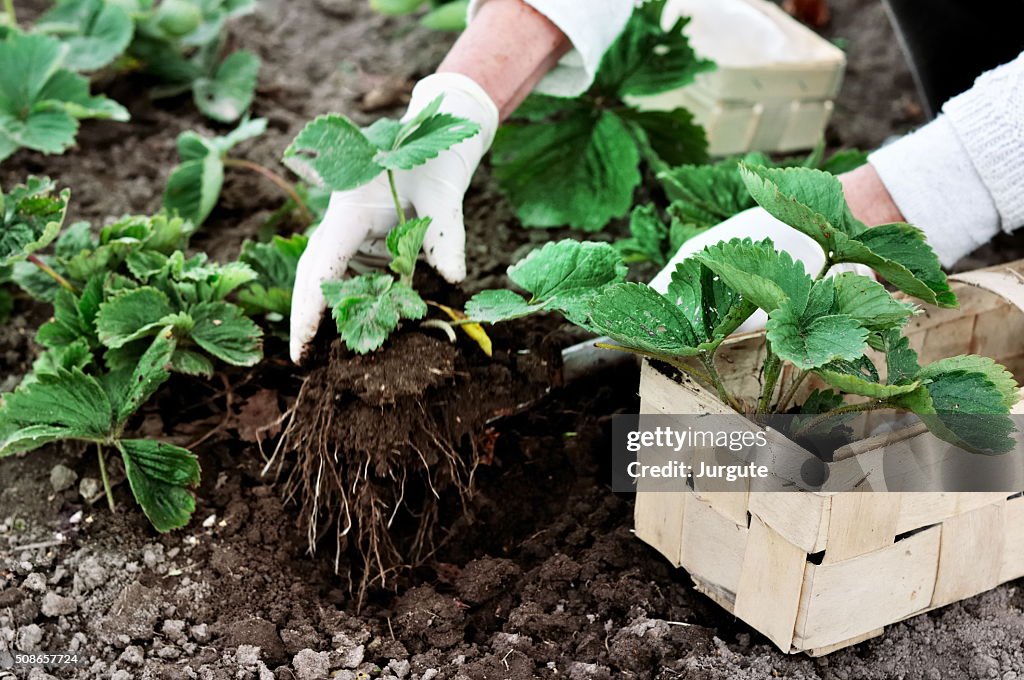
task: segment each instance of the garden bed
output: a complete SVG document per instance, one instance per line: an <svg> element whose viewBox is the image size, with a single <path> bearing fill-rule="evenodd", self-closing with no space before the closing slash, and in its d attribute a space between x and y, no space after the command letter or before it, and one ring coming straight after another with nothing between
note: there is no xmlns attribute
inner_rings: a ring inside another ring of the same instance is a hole
<svg viewBox="0 0 1024 680"><path fill-rule="evenodd" d="M282 501L283 487L262 473L266 460L255 442L296 400L300 387L280 344L267 344L268 363L258 373L229 372L230 397L220 380L202 386L183 380L165 391L173 397L149 404L138 426L197 446L205 474L193 523L183 530L158 537L132 504L125 484L118 486L119 513L82 503L80 481L99 477L94 458L73 447L53 447L0 465L0 625L52 652L77 647L101 663L60 677L104 677L189 678L260 677L261 663L279 678L324 678L326 671L379 669L397 677L530 678L534 677L759 678L767 676L845 678L1013 677L1024 670L1019 641L1024 635L1024 603L1013 584L891 628L880 638L822 660L784 657L760 636L693 590L692 582L632 535L632 497L613 494L608 487L610 413L637 411L638 372L630 367L543 396L547 369L518 358L520 349L542 358L573 339L557 322L522 322L494 333L498 362L523 389L478 400L482 411L493 406L473 435L482 457L467 521L456 497L439 509L442 540L420 566L368 595L360 609L348 575L357 580L362 566L343 553L336 573L332 549L309 557L300 508ZM341 110L361 121L400 110L413 80L431 71L450 43L447 37L369 13L361 0L263 0L260 11L234 27L238 43L258 51L265 62L255 113L270 120L268 135L242 149L244 156L273 165L304 122L326 110ZM131 124L86 124L77 150L56 158L23 153L4 164L0 184L13 184L29 172L46 173L75 190L69 221L156 210L166 173L176 161L174 139L180 131L205 125L185 98L154 106L131 98L130 80L112 91L134 114ZM869 148L916 122L910 81L875 1L836 1L834 35L851 41L851 68L829 141ZM467 200L470 251L468 292L503 285L505 267L539 244L566 233L521 229L481 171ZM280 202L259 178L230 174L223 200L193 244L218 257L231 257ZM32 360L30 336L42 312L23 302L0 336L0 379L15 380ZM453 351L430 336L410 334L395 340L444 347L457 371L484 365L472 344ZM541 399L524 411L509 407L513 401ZM481 390L490 385L482 375L466 380ZM69 479L60 464L78 477L71 487L58 491Z"/></svg>

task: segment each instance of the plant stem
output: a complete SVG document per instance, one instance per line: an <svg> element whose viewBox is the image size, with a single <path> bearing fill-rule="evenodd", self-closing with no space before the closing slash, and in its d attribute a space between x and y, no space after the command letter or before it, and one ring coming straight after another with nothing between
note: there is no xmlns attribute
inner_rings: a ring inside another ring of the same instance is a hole
<svg viewBox="0 0 1024 680"><path fill-rule="evenodd" d="M817 275L816 275L814 280L819 280L824 278L833 265L831 258L827 257L821 269Z"/></svg>
<svg viewBox="0 0 1024 680"><path fill-rule="evenodd" d="M18 24L17 22L17 18L13 0L4 0L3 6L5 13L7 16L8 24L12 27L16 28Z"/></svg>
<svg viewBox="0 0 1024 680"><path fill-rule="evenodd" d="M787 408L790 402L795 396L800 386L809 374L809 371L803 370L791 384L776 406L775 413L781 413Z"/></svg>
<svg viewBox="0 0 1024 680"><path fill-rule="evenodd" d="M707 370L710 381L716 389L721 400L736 411L742 413L743 407L736 398L731 395L725 385L724 381L716 367L713 354L705 352L700 354L700 360Z"/></svg>
<svg viewBox="0 0 1024 680"><path fill-rule="evenodd" d="M296 204L306 221L311 224L313 220L313 215L293 185L285 179L265 166L248 160L233 158L225 158L223 162L226 167L233 167L246 169L261 175L279 188Z"/></svg>
<svg viewBox="0 0 1024 680"><path fill-rule="evenodd" d="M78 293L73 285L51 267L34 254L27 255L27 260L33 264L59 284L62 287L72 293Z"/></svg>
<svg viewBox="0 0 1024 680"><path fill-rule="evenodd" d="M101 445L97 443L97 454L101 476L105 493L107 500L108 506L111 512L116 512L116 507L114 501L110 482Z"/></svg>
<svg viewBox="0 0 1024 680"><path fill-rule="evenodd" d="M598 348L628 353L667 363L681 372L696 378L708 384L714 384L710 375L694 367L668 357L650 352L613 344L599 342L594 344ZM474 323L470 318L464 322L470 323ZM455 322L455 324L461 325L462 322Z"/></svg>
<svg viewBox="0 0 1024 680"><path fill-rule="evenodd" d="M399 224L405 224L406 220L406 216L399 197L396 184L394 173L392 170L387 170L387 175L391 193L395 206Z"/></svg>
<svg viewBox="0 0 1024 680"><path fill-rule="evenodd" d="M793 436L799 436L825 422L829 419L840 415L852 413L857 413L891 407L887 400L876 400L852 404L848 404L841 406L819 415L812 419L793 433Z"/></svg>
<svg viewBox="0 0 1024 680"><path fill-rule="evenodd" d="M764 380L762 391L757 407L757 412L763 414L769 413L768 412L778 379L781 373L782 363L778 356L772 350L770 344L768 344L766 357L763 370Z"/></svg>

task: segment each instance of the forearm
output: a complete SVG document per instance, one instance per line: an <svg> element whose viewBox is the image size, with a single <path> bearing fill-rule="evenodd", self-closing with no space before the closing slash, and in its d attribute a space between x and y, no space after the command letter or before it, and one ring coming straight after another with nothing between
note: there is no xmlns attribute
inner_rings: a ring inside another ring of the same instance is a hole
<svg viewBox="0 0 1024 680"><path fill-rule="evenodd" d="M897 222L906 221L875 168L868 163L857 169L839 176L847 202L854 217L869 226L877 226Z"/></svg>
<svg viewBox="0 0 1024 680"><path fill-rule="evenodd" d="M498 107L501 120L508 117L570 48L569 41L563 32L544 16L521 0L490 0L481 6L477 14L438 68L438 72L453 72L467 76L480 85Z"/></svg>

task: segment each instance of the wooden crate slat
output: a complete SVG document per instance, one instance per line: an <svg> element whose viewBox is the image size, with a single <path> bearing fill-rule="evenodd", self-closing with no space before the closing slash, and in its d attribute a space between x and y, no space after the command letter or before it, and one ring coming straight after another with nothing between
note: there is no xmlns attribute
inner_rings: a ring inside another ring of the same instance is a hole
<svg viewBox="0 0 1024 680"><path fill-rule="evenodd" d="M937 576L931 602L932 607L943 606L985 592L998 584L1003 561L1003 552L1005 509L1005 499L999 502L948 518L941 525L941 541Z"/></svg>
<svg viewBox="0 0 1024 680"><path fill-rule="evenodd" d="M805 573L794 643L800 650L827 647L868 633L928 607L931 600L938 563L941 527L932 527L885 548L836 564L809 565Z"/></svg>
<svg viewBox="0 0 1024 680"><path fill-rule="evenodd" d="M1018 497L1007 500L1005 508L1003 552L998 581L1004 583L1024 576L1024 497Z"/></svg>
<svg viewBox="0 0 1024 680"><path fill-rule="evenodd" d="M755 515L751 520L735 602L734 614L761 632L781 649L789 649L792 642L800 600L800 594L807 562L806 553L769 527Z"/></svg>
<svg viewBox="0 0 1024 680"><path fill-rule="evenodd" d="M698 574L709 584L735 595L738 587L748 532L746 526L738 526L728 517L719 513L709 504L699 499L693 494L685 494L685 518L682 534L681 564L692 574Z"/></svg>
<svg viewBox="0 0 1024 680"><path fill-rule="evenodd" d="M896 536L896 526L901 493L837 493L832 500L824 563L831 564L848 560L893 544Z"/></svg>

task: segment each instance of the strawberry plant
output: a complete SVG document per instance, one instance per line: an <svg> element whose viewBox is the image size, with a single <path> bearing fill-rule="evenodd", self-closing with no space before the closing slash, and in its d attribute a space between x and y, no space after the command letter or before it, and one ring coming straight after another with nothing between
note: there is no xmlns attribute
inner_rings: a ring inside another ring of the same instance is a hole
<svg viewBox="0 0 1024 680"><path fill-rule="evenodd" d="M684 165L664 170L657 175L670 202L667 209L669 224L664 223L653 205L638 207L632 212L629 225L630 237L618 241L615 245L629 263L650 261L663 267L688 239L743 211L756 206L756 202L747 190L739 169L741 164L769 167L801 167L816 168L837 175L854 169L866 163L867 154L856 150L841 151L825 159L823 143L805 158L790 158L775 162L762 153L756 152L722 160L712 164Z"/></svg>
<svg viewBox="0 0 1024 680"><path fill-rule="evenodd" d="M691 82L697 74L714 68L712 63L697 57L682 32L687 21L681 19L666 32L659 25L666 0L648 0L637 7L626 28L604 56L593 86L578 99L531 95L497 134L492 155L495 177L524 225L534 227L572 226L596 232L612 219L626 214L631 207L633 194L641 180L641 162L645 160L656 170L668 165L705 162L707 155L706 135L687 110L641 111L627 103L630 95L651 95L681 87Z"/></svg>
<svg viewBox="0 0 1024 680"><path fill-rule="evenodd" d="M311 184L334 191L349 190L369 182L385 172L390 183L398 224L388 235L386 245L392 257L390 268L398 278L386 273L369 273L343 280L325 282L322 288L341 337L349 349L360 354L379 349L403 319L418 320L427 315L427 305L412 286L415 264L431 221L429 215L408 219L398 197L394 173L422 165L443 151L480 132L478 124L438 111L442 101L440 96L407 122L382 118L363 130L342 115L334 114L319 117L305 126L285 152L285 164Z"/></svg>
<svg viewBox="0 0 1024 680"><path fill-rule="evenodd" d="M469 0L370 0L370 5L373 9L382 14L393 16L406 15L419 11L425 6L429 9L420 19L421 26L435 30L444 31L462 31L465 27Z"/></svg>
<svg viewBox="0 0 1024 680"><path fill-rule="evenodd" d="M249 266L256 274L256 278L240 288L236 296L238 303L250 316L263 315L268 322L279 323L286 320L291 308L292 291L294 287L298 262L308 243L308 237L297 234L287 238L275 235L269 243L246 241L242 246L239 261Z"/></svg>
<svg viewBox="0 0 1024 680"><path fill-rule="evenodd" d="M199 483L200 468L194 455L181 447L124 435L131 416L149 399L173 372L211 377L215 359L236 366L253 366L262 356L262 331L230 297L247 285L252 303L268 305L268 288L253 288L261 276L278 277L282 274L268 267L262 274L242 262L219 264L209 262L204 254L186 257L183 251L194 228L185 219L163 215L127 217L103 227L95 237L87 223L76 223L60 234L69 192L56 193L51 181L34 177L2 197L3 220L0 235L0 266L12 267L11 278L32 295L53 303L52 318L38 329L36 341L45 349L15 392L4 396L0 411L0 457L29 451L56 440L75 440L95 444L108 501L113 505L105 455L112 450L120 455L134 497L157 530L166 531L185 524L196 506L190 489Z"/></svg>
<svg viewBox="0 0 1024 680"><path fill-rule="evenodd" d="M870 278L847 272L828 279L825 274L836 263L866 264L901 291L928 304L948 307L957 305L937 258L920 230L904 222L868 228L851 215L838 180L826 172L803 168L769 168L740 165L739 173L751 197L769 213L815 240L826 254L824 268L813 276L787 254L776 251L770 241L735 240L711 246L679 264L665 296L645 285L620 281L621 260L565 257L566 252L584 253L583 245L549 244L509 270L511 279L532 294L529 301L509 291L485 291L472 298L466 309L472 319L491 323L536 311L559 310L571 321L614 340L616 348L662 361L714 388L723 401L742 413L759 414L787 412L804 379L812 373L835 390L815 392L803 412L812 413L793 432L798 436L835 424L842 416L878 408L905 409L918 414L936 436L969 451L992 454L1011 449L1013 425L1006 414L1019 397L1012 375L992 360L978 356L959 356L920 366L901 329L919 310L913 305L893 297L885 287ZM762 372L762 393L755 403L748 403L730 393L716 369L715 354L722 342L758 308L767 311L767 353ZM573 281L582 281L582 309L573 302L581 299L579 291L560 302L558 290L576 291ZM783 364L794 366L794 379L779 390ZM877 350L886 362L882 371L867 353ZM843 395L854 395L858 400L846 403Z"/></svg>
<svg viewBox="0 0 1024 680"><path fill-rule="evenodd" d="M267 119L245 120L234 130L226 135L210 138L204 137L193 131L187 131L180 134L177 140L177 147L181 163L172 170L164 192L163 205L167 211L185 218L198 227L204 222L218 201L224 181L225 168L231 167L257 173L277 186L300 211L308 223L312 220L312 216L304 200L293 185L268 168L248 160L230 157L229 152L241 142L260 136L266 131Z"/></svg>
<svg viewBox="0 0 1024 680"><path fill-rule="evenodd" d="M153 440L126 438L123 433L128 419L159 387L169 375L166 366L175 348L174 332L168 328L161 330L134 367L95 375L88 374L71 359L66 362L70 367L60 364L39 365L29 380L12 393L5 395L0 410L0 457L32 451L46 444L63 440L77 440L95 445L105 488L112 510L113 504L104 449L113 449L121 456L127 478L135 498L157 531L167 531L185 525L196 507L190 488L199 484L200 470L196 457L184 448Z"/></svg>
<svg viewBox="0 0 1024 680"><path fill-rule="evenodd" d="M124 108L106 97L90 95L89 80L63 67L68 48L56 40L43 35L25 35L10 29L0 43L0 162L22 147L48 154L61 154L74 143L80 120L93 118L126 121L129 116Z"/></svg>
<svg viewBox="0 0 1024 680"><path fill-rule="evenodd" d="M207 117L225 123L235 122L249 109L256 85L260 61L256 54L240 49L224 56L224 24L228 19L250 13L254 7L253 0L68 0L58 0L32 27L32 32L58 38L67 47L66 68L88 73L104 69L113 73L139 70L159 78L163 82L151 91L154 97L176 96L190 91L198 109Z"/></svg>

